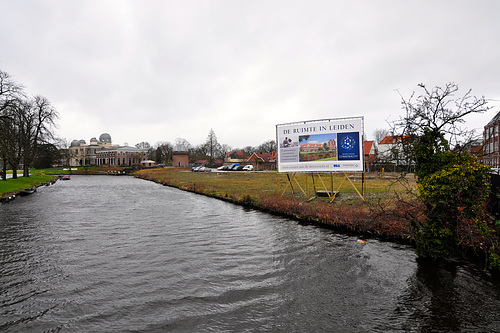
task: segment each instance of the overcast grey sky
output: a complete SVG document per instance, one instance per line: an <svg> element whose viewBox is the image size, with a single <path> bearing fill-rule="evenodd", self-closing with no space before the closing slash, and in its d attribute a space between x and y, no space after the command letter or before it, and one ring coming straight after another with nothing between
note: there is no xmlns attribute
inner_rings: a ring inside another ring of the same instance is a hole
<svg viewBox="0 0 500 333"><path fill-rule="evenodd" d="M458 1L353 0L337 1L250 1L80 0L0 0L0 68L26 87L26 93L46 96L60 113L58 135L64 138L89 140L107 131L116 144L165 141L174 142L179 136L196 145L204 142L212 127L220 142L236 147L255 146L275 137L275 124L307 120L359 116L364 116L365 134L372 140L374 129L390 127L386 124L402 114L399 92L408 98L421 82L429 87L442 86L451 81L458 84L463 94L471 87L473 94L495 100L489 104L496 107L485 114L468 118L467 127L481 129L500 109L500 0Z"/></svg>

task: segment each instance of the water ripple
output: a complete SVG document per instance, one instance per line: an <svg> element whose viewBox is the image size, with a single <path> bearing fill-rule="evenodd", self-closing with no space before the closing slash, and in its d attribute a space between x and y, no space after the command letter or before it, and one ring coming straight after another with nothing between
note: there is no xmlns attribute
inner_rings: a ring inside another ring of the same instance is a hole
<svg viewBox="0 0 500 333"><path fill-rule="evenodd" d="M341 332L476 331L492 331L499 326L500 286L494 277L462 265L438 266L416 260L413 250L408 247L371 240L360 246L354 238L311 226L299 225L295 222L130 177L96 177L74 176L70 182L60 182L53 186L41 188L36 194L0 206L0 330L7 332L166 332Z"/></svg>

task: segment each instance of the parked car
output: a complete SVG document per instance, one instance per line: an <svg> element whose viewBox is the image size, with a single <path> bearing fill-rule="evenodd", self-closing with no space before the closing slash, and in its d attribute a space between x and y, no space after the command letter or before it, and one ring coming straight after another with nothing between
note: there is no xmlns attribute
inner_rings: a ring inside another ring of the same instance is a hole
<svg viewBox="0 0 500 333"><path fill-rule="evenodd" d="M242 171L244 167L244 166L239 165L237 166L232 170L237 171Z"/></svg>
<svg viewBox="0 0 500 333"><path fill-rule="evenodd" d="M197 171L202 172L211 172L211 169L207 167L203 166Z"/></svg>
<svg viewBox="0 0 500 333"><path fill-rule="evenodd" d="M225 165L221 166L216 169L222 171L224 170L228 170L229 166Z"/></svg>
<svg viewBox="0 0 500 333"><path fill-rule="evenodd" d="M243 167L243 171L253 171L253 165L247 165Z"/></svg>
<svg viewBox="0 0 500 333"><path fill-rule="evenodd" d="M234 163L230 166L229 166L228 170L232 170L234 171L236 167L240 166L240 164L238 163Z"/></svg>
<svg viewBox="0 0 500 333"><path fill-rule="evenodd" d="M191 171L194 172L198 172L201 167L199 166L195 167L192 167Z"/></svg>

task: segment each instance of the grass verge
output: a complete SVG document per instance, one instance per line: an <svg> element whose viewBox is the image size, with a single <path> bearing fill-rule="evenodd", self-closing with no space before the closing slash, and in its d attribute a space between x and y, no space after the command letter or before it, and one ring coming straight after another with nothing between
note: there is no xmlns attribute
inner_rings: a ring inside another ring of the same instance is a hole
<svg viewBox="0 0 500 333"><path fill-rule="evenodd" d="M0 197L12 194L16 194L23 190L28 188L37 187L52 181L55 177L51 175L32 175L29 177L19 177L16 179L8 178L6 181L0 180Z"/></svg>

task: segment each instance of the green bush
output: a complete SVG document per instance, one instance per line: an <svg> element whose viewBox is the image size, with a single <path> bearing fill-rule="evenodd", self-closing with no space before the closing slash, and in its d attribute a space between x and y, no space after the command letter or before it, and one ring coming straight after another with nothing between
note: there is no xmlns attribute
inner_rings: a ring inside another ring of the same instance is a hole
<svg viewBox="0 0 500 333"><path fill-rule="evenodd" d="M417 255L436 258L443 257L458 257L461 243L464 239L469 238L475 233L488 236L489 230L484 219L484 210L489 191L489 179L488 168L477 161L475 157L469 154L458 154L448 153L443 159L450 162L440 170L422 178L419 184L420 188L420 199L425 205L425 213L426 217L424 223L420 225L415 225L415 239L417 247Z"/></svg>
<svg viewBox="0 0 500 333"><path fill-rule="evenodd" d="M492 269L496 270L500 270L500 256L495 253L490 253L489 256L489 268Z"/></svg>

